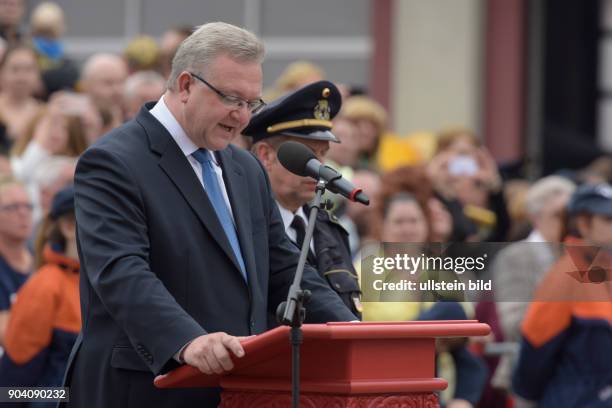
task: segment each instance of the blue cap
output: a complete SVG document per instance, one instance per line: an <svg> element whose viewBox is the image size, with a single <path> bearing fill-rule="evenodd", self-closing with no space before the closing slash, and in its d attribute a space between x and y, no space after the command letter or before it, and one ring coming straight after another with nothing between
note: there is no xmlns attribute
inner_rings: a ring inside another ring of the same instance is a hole
<svg viewBox="0 0 612 408"><path fill-rule="evenodd" d="M74 211L74 190L73 186L68 186L61 190L56 193L52 201L51 208L49 214L52 219L56 220L63 215L75 212Z"/></svg>
<svg viewBox="0 0 612 408"><path fill-rule="evenodd" d="M253 142L257 142L268 137L282 135L290 136L307 139L340 142L331 132L333 119L341 108L341 94L335 85L328 81L319 81L307 85L291 93L272 102L251 118L249 123L242 133L253 138Z"/></svg>
<svg viewBox="0 0 612 408"><path fill-rule="evenodd" d="M605 183L594 185L588 184L578 187L570 199L567 209L570 214L587 213L608 216L612 216L612 186Z"/></svg>

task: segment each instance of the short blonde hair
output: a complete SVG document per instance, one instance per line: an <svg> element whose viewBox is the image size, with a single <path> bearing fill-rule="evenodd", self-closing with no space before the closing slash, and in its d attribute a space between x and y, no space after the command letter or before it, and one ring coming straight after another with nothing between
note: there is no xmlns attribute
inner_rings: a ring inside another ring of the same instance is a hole
<svg viewBox="0 0 612 408"><path fill-rule="evenodd" d="M290 91L296 89L302 85L304 78L313 77L320 77L321 79L325 78L325 73L323 69L317 65L308 61L300 60L289 64L277 80L275 84L276 89L280 92Z"/></svg>
<svg viewBox="0 0 612 408"><path fill-rule="evenodd" d="M385 130L387 126L387 112L383 106L369 97L361 95L358 95L347 98L343 105L342 109L340 113L341 117L351 120L365 119L373 122L381 132Z"/></svg>
<svg viewBox="0 0 612 408"><path fill-rule="evenodd" d="M158 64L160 52L158 44L153 37L146 35L139 35L130 40L123 51L123 55L129 67L132 71L147 70L154 69Z"/></svg>
<svg viewBox="0 0 612 408"><path fill-rule="evenodd" d="M33 11L31 17L32 34L36 36L38 35L51 38L59 38L65 32L65 22L64 13L61 7L57 4L53 2L42 2Z"/></svg>

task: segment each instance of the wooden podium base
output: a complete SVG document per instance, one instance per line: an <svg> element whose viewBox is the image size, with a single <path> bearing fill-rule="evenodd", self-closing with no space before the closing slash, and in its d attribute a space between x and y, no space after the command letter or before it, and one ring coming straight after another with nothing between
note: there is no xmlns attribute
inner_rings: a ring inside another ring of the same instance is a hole
<svg viewBox="0 0 612 408"><path fill-rule="evenodd" d="M384 395L334 395L310 393L302 393L300 397L300 407L305 408L383 408L387 407L398 408L440 408L438 397L432 393L419 393ZM220 408L245 408L249 407L276 408L291 408L291 392L253 392L231 391L222 391Z"/></svg>

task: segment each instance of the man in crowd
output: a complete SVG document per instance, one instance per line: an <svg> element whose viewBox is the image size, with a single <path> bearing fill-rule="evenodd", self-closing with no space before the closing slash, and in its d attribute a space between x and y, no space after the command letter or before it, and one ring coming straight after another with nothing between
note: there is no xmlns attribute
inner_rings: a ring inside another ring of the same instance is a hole
<svg viewBox="0 0 612 408"><path fill-rule="evenodd" d="M250 32L225 23L204 24L181 44L174 58L167 90L157 104L146 104L135 119L109 133L82 155L75 176L75 202L81 271L82 333L74 348L66 379L71 391L70 407L193 407L216 407L220 399L216 389L155 389L153 377L185 363L207 374L222 373L233 369L232 359L245 355L238 336L256 335L268 329L267 316L285 299L297 265L299 252L287 237L263 167L250 153L229 145L261 107L263 44ZM308 306L309 322L344 321L356 319L311 266L306 268L302 285L313 293Z"/></svg>
<svg viewBox="0 0 612 408"><path fill-rule="evenodd" d="M535 290L542 278L561 254L560 247L563 220L562 215L569 199L575 189L575 185L567 179L554 175L540 179L529 188L526 199L526 208L533 230L525 240L511 244L498 253L493 264L492 275L495 289L496 305L500 323L506 341L520 341L520 325ZM509 389L512 370L516 360L510 355L504 355L500 361L493 380L498 388Z"/></svg>
<svg viewBox="0 0 612 408"><path fill-rule="evenodd" d="M18 290L28 278L34 263L33 257L26 244L32 230L32 203L25 187L13 178L0 178L0 350L3 343L4 334L8 323L10 308Z"/></svg>
<svg viewBox="0 0 612 408"><path fill-rule="evenodd" d="M330 131L332 127L331 119L337 114L341 105L341 96L335 85L327 81L318 81L302 88L276 101L265 108L253 118L243 133L253 138L254 143L252 149L267 171L287 235L301 249L309 219L309 208L307 204L315 197L316 179L295 175L284 168L277 158L278 147L285 141L292 140L303 144L312 150L322 163L331 143L340 142ZM360 294L357 276L352 264L347 232L338 222L337 218L327 211L323 210L318 213L308 261L317 268L319 273L341 297L347 306L357 315L361 313Z"/></svg>
<svg viewBox="0 0 612 408"><path fill-rule="evenodd" d="M81 74L80 85L85 93L89 95L94 104L99 110L111 115L112 128L121 124L124 119L124 102L123 98L124 86L128 73L127 65L123 59L117 55L105 53L98 53L90 57L84 64Z"/></svg>
<svg viewBox="0 0 612 408"><path fill-rule="evenodd" d="M144 103L154 100L158 100L163 93L165 88L165 80L160 74L154 71L138 71L129 76L125 83L124 93L124 97L126 109L126 118L131 119L137 115L140 108Z"/></svg>

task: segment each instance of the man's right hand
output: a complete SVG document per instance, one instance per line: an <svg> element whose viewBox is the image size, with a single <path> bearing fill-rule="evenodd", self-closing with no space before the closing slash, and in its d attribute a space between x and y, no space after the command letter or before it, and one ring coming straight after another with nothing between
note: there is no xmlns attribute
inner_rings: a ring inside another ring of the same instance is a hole
<svg viewBox="0 0 612 408"><path fill-rule="evenodd" d="M245 353L243 348L239 341L240 337L231 336L223 332L216 332L198 337L189 343L184 350L182 356L183 361L187 364L197 368L202 372L206 374L220 374L232 370L234 366L230 356L230 351L237 357L243 357Z"/></svg>

